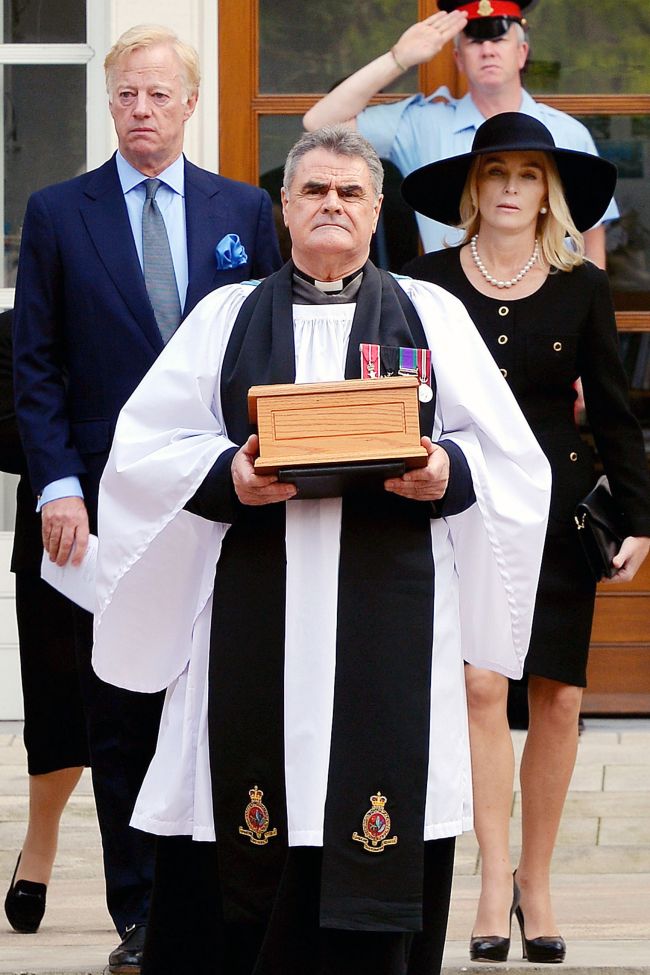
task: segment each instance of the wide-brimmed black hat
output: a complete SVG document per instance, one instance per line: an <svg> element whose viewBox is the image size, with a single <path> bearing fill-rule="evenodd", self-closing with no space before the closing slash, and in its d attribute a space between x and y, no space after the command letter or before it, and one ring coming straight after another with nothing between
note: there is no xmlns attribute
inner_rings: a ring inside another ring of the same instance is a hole
<svg viewBox="0 0 650 975"><path fill-rule="evenodd" d="M451 12L457 10L465 11L468 15L468 21L463 33L471 37L486 40L501 36L506 33L514 21L525 26L526 22L523 11L534 4L537 0L488 0L474 0L470 3L465 0L438 0L438 6L441 11Z"/></svg>
<svg viewBox="0 0 650 975"><path fill-rule="evenodd" d="M456 225L461 221L459 207L462 194L473 161L478 155L497 154L510 151L539 151L547 153L553 157L563 184L566 201L576 228L582 232L594 226L603 215L613 195L617 176L616 166L596 155L556 147L550 131L537 119L520 112L499 113L486 121L476 131L471 152L430 163L409 174L402 183L401 191L404 199L419 213L449 225Z"/></svg>

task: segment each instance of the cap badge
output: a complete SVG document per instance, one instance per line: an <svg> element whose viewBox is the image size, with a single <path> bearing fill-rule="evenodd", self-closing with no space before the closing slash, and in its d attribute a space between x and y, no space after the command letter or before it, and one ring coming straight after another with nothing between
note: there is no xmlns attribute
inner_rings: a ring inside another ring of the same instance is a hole
<svg viewBox="0 0 650 975"><path fill-rule="evenodd" d="M372 805L363 818L362 824L363 836L355 831L352 835L352 840L363 843L366 852L382 852L385 846L397 845L398 839L397 835L388 839L391 827L391 819L385 808L386 798L379 792L369 798Z"/></svg>
<svg viewBox="0 0 650 975"><path fill-rule="evenodd" d="M277 836L277 829L268 830L270 819L268 809L262 802L263 792L255 785L249 792L250 801L244 812L245 822L249 828L239 827L239 833L248 837L253 845L266 845L270 838Z"/></svg>
<svg viewBox="0 0 650 975"><path fill-rule="evenodd" d="M480 0L478 7L478 11L479 16L490 16L494 13L494 9L490 1L491 0Z"/></svg>

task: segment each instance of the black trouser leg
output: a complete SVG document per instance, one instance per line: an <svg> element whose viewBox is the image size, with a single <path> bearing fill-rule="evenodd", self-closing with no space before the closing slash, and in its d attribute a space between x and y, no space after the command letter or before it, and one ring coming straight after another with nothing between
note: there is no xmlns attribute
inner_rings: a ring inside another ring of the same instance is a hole
<svg viewBox="0 0 650 975"><path fill-rule="evenodd" d="M447 929L451 892L455 849L455 837L426 841L424 856L423 929L414 936L409 958L407 975L439 975L441 968Z"/></svg>
<svg viewBox="0 0 650 975"><path fill-rule="evenodd" d="M128 925L146 923L153 877L154 841L153 836L130 827L129 823L140 787L155 749L164 694L142 694L124 690L101 681L93 671L91 661L92 635L92 615L78 608L75 612L75 639L89 742L94 793L102 841L108 910L121 936Z"/></svg>
<svg viewBox="0 0 650 975"><path fill-rule="evenodd" d="M188 836L157 837L155 871L151 907L144 952L142 975L177 975L204 972L210 975L251 975L263 936L263 929L250 926L225 926L221 908L216 843L195 842Z"/></svg>

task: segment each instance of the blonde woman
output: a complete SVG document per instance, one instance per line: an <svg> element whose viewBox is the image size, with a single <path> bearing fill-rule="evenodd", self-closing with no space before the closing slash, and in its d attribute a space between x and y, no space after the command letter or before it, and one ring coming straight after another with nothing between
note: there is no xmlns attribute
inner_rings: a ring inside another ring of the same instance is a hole
<svg viewBox="0 0 650 975"><path fill-rule="evenodd" d="M471 959L499 961L508 957L512 913L516 913L521 928L523 953L532 962L562 962L567 948L555 921L550 892L551 857L576 756L579 715L596 589L572 522L575 505L595 483L594 457L574 424L575 381L581 376L590 426L614 496L626 517L626 537L613 561L618 582L630 582L650 547L650 484L641 431L629 407L626 378L618 355L616 325L606 274L585 259L582 234L599 221L612 195L617 174L613 165L592 155L557 148L546 126L521 112L494 115L477 130L471 152L425 166L408 176L403 185L404 198L420 213L465 230L462 245L429 254L408 263L405 273L440 285L462 299L552 465L553 481L551 508L529 652L524 667L529 677L530 725L521 764L522 849L513 880L509 851L509 823L515 762L506 716L507 679L492 671L466 666L472 757L476 833L481 850L482 888L470 946Z"/></svg>

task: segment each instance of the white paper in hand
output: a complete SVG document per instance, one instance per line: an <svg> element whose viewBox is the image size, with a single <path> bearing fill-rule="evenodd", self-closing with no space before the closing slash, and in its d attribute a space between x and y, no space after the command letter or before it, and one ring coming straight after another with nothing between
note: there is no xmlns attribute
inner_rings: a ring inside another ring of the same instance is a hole
<svg viewBox="0 0 650 975"><path fill-rule="evenodd" d="M48 554L44 552L41 565L41 577L55 589L89 612L94 613L95 605L96 568L98 542L97 536L90 534L88 542L88 546L80 566L72 566L71 557L64 566L59 566L50 560Z"/></svg>

